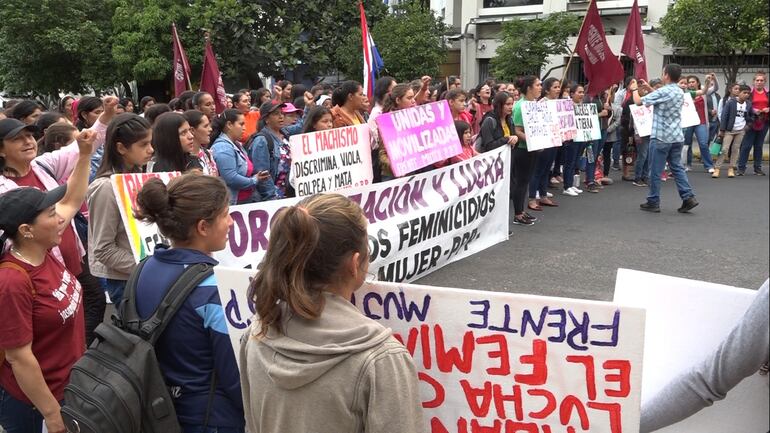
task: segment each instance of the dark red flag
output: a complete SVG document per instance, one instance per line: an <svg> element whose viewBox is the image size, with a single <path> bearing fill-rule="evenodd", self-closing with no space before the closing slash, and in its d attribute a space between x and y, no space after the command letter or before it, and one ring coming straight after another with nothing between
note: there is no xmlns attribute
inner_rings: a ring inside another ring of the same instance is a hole
<svg viewBox="0 0 770 433"><path fill-rule="evenodd" d="M227 97L221 76L215 56L209 39L206 38L204 61L201 77L201 81L200 90L211 94L215 101L217 114L221 113L227 108Z"/></svg>
<svg viewBox="0 0 770 433"><path fill-rule="evenodd" d="M597 95L614 84L624 80L624 70L618 58L611 50L607 42L605 33L595 0L591 0L577 42L576 51L584 62L584 71L589 83L587 94L592 95Z"/></svg>
<svg viewBox="0 0 770 433"><path fill-rule="evenodd" d="M632 9L624 36L623 44L620 52L634 60L635 66L634 77L648 80L647 71L647 67L642 29L641 28L641 19L637 0L635 0Z"/></svg>
<svg viewBox="0 0 770 433"><path fill-rule="evenodd" d="M191 88L190 81L190 67L189 62L178 35L175 25L172 22L173 55L173 72L175 87L175 96L178 97L182 93Z"/></svg>

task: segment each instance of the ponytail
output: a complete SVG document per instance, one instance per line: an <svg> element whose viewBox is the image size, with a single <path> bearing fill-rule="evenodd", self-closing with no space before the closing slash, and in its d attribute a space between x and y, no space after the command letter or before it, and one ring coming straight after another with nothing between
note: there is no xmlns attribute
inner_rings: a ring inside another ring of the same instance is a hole
<svg viewBox="0 0 770 433"><path fill-rule="evenodd" d="M212 133L211 131L210 143L213 144L218 137L225 132L225 128L228 122L232 123L236 122L239 116L243 116L243 113L235 109L225 109L220 115L213 117L215 118L211 121Z"/></svg>
<svg viewBox="0 0 770 433"><path fill-rule="evenodd" d="M306 319L317 319L324 309L323 290L343 279L341 272L345 260L357 252L363 256L362 267L368 260L367 222L360 207L348 198L337 194L324 194L308 197L294 206L284 208L277 213L272 222L269 247L250 286L248 296L255 304L260 321L259 336L266 336L270 327L282 333L282 303L294 314Z"/></svg>

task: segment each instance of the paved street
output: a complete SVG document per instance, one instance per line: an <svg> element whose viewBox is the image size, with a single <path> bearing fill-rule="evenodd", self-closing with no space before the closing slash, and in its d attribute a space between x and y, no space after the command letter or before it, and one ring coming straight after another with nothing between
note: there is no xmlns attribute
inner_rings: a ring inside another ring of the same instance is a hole
<svg viewBox="0 0 770 433"><path fill-rule="evenodd" d="M757 289L768 275L770 228L768 213L769 178L754 176L750 169L748 176L727 179L725 169L721 179L712 179L697 165L695 171L688 173L700 205L690 215L675 212L681 203L672 178L664 184L660 215L639 211L639 204L645 201L647 189L620 181L620 171L611 171L611 177L617 182L596 194L585 193L578 197L563 196L552 190L560 207L530 213L541 219L531 227L513 226L514 233L510 240L439 270L416 282L421 284L601 300L612 300L616 270L620 267Z"/></svg>

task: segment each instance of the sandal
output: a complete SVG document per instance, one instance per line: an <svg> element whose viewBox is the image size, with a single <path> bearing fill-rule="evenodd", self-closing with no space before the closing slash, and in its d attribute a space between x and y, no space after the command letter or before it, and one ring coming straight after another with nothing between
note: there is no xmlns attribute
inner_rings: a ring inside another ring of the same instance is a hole
<svg viewBox="0 0 770 433"><path fill-rule="evenodd" d="M535 211L542 211L542 207L536 204L533 205L531 202L529 205L528 203L528 209Z"/></svg>
<svg viewBox="0 0 770 433"><path fill-rule="evenodd" d="M554 207L558 207L559 205L555 202L551 200L547 199L540 201L540 205L543 206Z"/></svg>

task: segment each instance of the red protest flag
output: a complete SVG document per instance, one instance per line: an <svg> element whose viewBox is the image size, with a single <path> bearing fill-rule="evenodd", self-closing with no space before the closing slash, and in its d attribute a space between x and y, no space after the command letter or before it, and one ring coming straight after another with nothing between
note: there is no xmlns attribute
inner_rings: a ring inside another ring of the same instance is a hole
<svg viewBox="0 0 770 433"><path fill-rule="evenodd" d="M217 114L222 113L227 107L227 97L219 69L208 35L206 40L203 69L201 76L201 81L200 90L211 94L215 101L216 109Z"/></svg>
<svg viewBox="0 0 770 433"><path fill-rule="evenodd" d="M177 97L185 91L191 89L190 76L191 75L189 62L183 47L179 38L175 24L172 22L173 55L173 72L175 87L175 96Z"/></svg>
<svg viewBox="0 0 770 433"><path fill-rule="evenodd" d="M584 62L584 72L589 82L587 93L591 95L596 95L614 84L623 80L625 75L623 67L618 58L611 50L607 42L605 32L595 0L591 0L578 37L575 50Z"/></svg>
<svg viewBox="0 0 770 433"><path fill-rule="evenodd" d="M635 69L634 74L636 78L647 80L647 65L644 51L645 51L643 36L641 25L641 19L637 0L635 0L632 9L624 36L623 44L620 52L634 60L635 64Z"/></svg>

